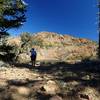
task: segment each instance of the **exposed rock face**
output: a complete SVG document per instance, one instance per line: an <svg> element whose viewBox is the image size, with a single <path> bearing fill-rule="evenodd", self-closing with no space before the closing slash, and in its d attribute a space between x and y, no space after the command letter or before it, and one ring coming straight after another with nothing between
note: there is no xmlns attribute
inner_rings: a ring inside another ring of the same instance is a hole
<svg viewBox="0 0 100 100"><path fill-rule="evenodd" d="M63 61L72 60L81 60L86 58L95 56L96 54L97 47L96 43L95 43L92 41L87 39L77 38L67 35L62 35L55 33L44 32L40 32L40 33L35 34L33 37L37 39L41 39L42 41L43 46L44 44L44 48L42 48L38 49L39 56L38 59L40 58L41 59L46 59L65 60Z"/></svg>

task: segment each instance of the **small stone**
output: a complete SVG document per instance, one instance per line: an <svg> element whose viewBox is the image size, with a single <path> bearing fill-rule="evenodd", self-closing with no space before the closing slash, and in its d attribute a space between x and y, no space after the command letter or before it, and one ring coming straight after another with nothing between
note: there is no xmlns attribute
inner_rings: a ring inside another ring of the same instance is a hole
<svg viewBox="0 0 100 100"><path fill-rule="evenodd" d="M81 78L85 80L90 80L90 76L88 75L85 76Z"/></svg>

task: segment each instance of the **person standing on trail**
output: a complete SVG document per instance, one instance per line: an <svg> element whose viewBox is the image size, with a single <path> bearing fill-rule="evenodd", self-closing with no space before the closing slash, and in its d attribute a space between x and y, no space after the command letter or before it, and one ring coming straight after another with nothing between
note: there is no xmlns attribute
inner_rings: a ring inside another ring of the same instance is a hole
<svg viewBox="0 0 100 100"><path fill-rule="evenodd" d="M31 57L30 55L31 58L32 66L36 67L35 66L36 61L37 53L33 47L30 51L31 53Z"/></svg>

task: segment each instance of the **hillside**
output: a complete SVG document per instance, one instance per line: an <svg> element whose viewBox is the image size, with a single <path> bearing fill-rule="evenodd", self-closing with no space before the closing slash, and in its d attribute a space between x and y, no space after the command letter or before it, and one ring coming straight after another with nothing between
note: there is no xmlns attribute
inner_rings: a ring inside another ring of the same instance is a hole
<svg viewBox="0 0 100 100"><path fill-rule="evenodd" d="M69 46L74 45L79 45L83 44L81 45L88 44L93 43L93 42L87 39L82 38L78 38L65 34L67 35L57 34L59 33L47 32L38 32L40 33L35 33L37 34L33 35L34 38L42 40L44 45L47 46L47 45L50 46L67 46L71 45Z"/></svg>
<svg viewBox="0 0 100 100"><path fill-rule="evenodd" d="M96 56L97 44L94 42L90 40L82 38L77 38L66 34L66 36L64 33L64 35L56 33L50 32L40 32L35 34L34 33L31 37L31 40L33 44L32 44L33 46L31 47L33 47L37 50L38 56L37 55L37 60L58 60L62 61L75 60L81 60L87 58L94 57ZM21 41L20 37L16 37L18 38L13 38L8 40L8 44L12 45L13 44L19 45L19 46L21 45ZM28 56L27 58L29 58Z"/></svg>

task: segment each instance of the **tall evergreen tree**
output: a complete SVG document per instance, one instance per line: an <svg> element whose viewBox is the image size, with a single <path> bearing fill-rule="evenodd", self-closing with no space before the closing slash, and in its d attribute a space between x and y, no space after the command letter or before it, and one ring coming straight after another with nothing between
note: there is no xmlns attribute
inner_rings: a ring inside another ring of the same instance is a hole
<svg viewBox="0 0 100 100"><path fill-rule="evenodd" d="M16 28L18 28L23 25L23 24L26 20L25 14L26 10L26 6L23 0L0 0L0 52L3 52L1 53L0 54L0 60L7 61L11 60L12 59L13 61L14 54L10 51L12 51L13 47L6 44L6 40L5 37L10 34L7 32L9 29Z"/></svg>
<svg viewBox="0 0 100 100"><path fill-rule="evenodd" d="M8 35L7 31L10 29L15 28L17 28L21 26L22 24L23 26L23 24L26 20L25 14L26 10L26 6L24 2L25 1L19 0L0 0L0 38L2 38L4 36Z"/></svg>

